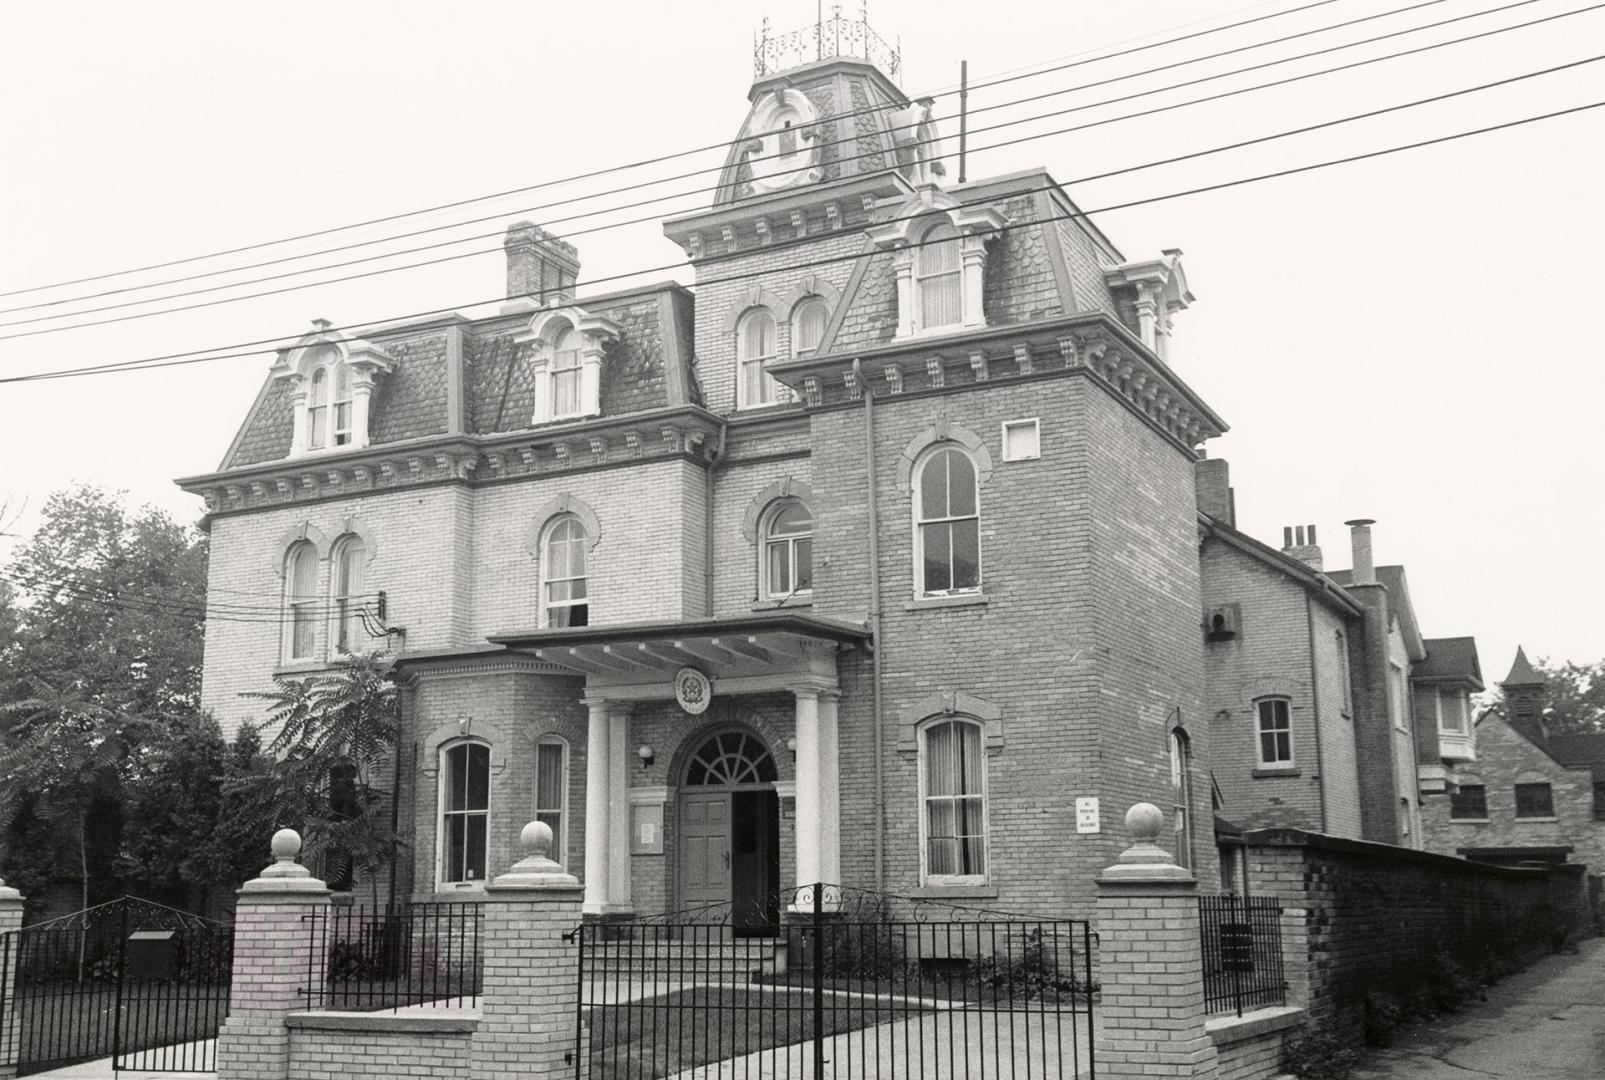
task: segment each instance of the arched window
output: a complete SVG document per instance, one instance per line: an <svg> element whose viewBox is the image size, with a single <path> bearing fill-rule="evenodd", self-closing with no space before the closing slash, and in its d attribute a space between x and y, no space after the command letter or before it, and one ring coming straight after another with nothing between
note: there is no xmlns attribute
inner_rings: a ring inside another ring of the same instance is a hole
<svg viewBox="0 0 1605 1080"><path fill-rule="evenodd" d="M801 301L793 310L791 333L791 350L794 357L810 355L818 348L823 336L829 313L828 304L819 296L810 296Z"/></svg>
<svg viewBox="0 0 1605 1080"><path fill-rule="evenodd" d="M339 653L354 653L366 650L369 639L362 617L365 594L365 571L367 560L367 548L361 537L349 534L339 544L336 551L331 584L335 624L335 645Z"/></svg>
<svg viewBox="0 0 1605 1080"><path fill-rule="evenodd" d="M1170 744L1170 767L1174 822L1175 856L1179 865L1189 869L1193 866L1194 844L1192 809L1193 794L1191 774L1191 753L1189 736L1180 728L1172 729Z"/></svg>
<svg viewBox="0 0 1605 1080"><path fill-rule="evenodd" d="M779 600L812 591L812 551L813 529L812 517L808 507L798 499L784 499L775 503L765 518L762 546L762 568L763 594L765 598Z"/></svg>
<svg viewBox="0 0 1605 1080"><path fill-rule="evenodd" d="M1255 704L1257 724L1258 761L1262 767L1288 767L1295 764L1292 739L1289 699L1281 697L1259 699Z"/></svg>
<svg viewBox="0 0 1605 1080"><path fill-rule="evenodd" d="M746 408L770 404L777 400L778 383L766 372L766 364L776 358L776 328L773 316L767 310L755 309L742 317L737 327L738 407Z"/></svg>
<svg viewBox="0 0 1605 1080"><path fill-rule="evenodd" d="M490 748L481 742L460 742L442 750L440 799L441 813L440 882L446 884L484 881L487 871L490 759Z"/></svg>
<svg viewBox="0 0 1605 1080"><path fill-rule="evenodd" d="M984 750L981 725L971 720L955 719L931 723L920 731L920 795L923 806L921 818L923 878L932 884L982 884L987 878L987 818Z"/></svg>
<svg viewBox="0 0 1605 1080"><path fill-rule="evenodd" d="M960 233L952 225L942 222L927 230L921 239L915 259L915 280L916 300L920 329L926 329L959 324L962 320L962 262Z"/></svg>
<svg viewBox="0 0 1605 1080"><path fill-rule="evenodd" d="M537 740L536 752L535 820L545 823L551 828L553 836L553 860L566 867L567 846L568 760L568 745L561 737L548 735Z"/></svg>
<svg viewBox="0 0 1605 1080"><path fill-rule="evenodd" d="M760 740L739 730L714 735L700 746L687 766L685 786L722 786L746 784L772 783L777 780L777 771L773 759Z"/></svg>
<svg viewBox="0 0 1605 1080"><path fill-rule="evenodd" d="M926 596L973 592L981 589L977 473L969 455L950 443L930 451L919 463L915 484L915 544L916 574L920 594Z"/></svg>
<svg viewBox="0 0 1605 1080"><path fill-rule="evenodd" d="M285 591L286 643L286 658L294 662L313 658L316 646L317 588L318 555L315 545L307 541L301 541L291 547L286 558Z"/></svg>
<svg viewBox="0 0 1605 1080"><path fill-rule="evenodd" d="M307 448L312 450L321 449L327 446L327 424L329 389L328 367L319 367L313 373L307 399L307 421L306 432Z"/></svg>
<svg viewBox="0 0 1605 1080"><path fill-rule="evenodd" d="M588 625L587 555L588 539L584 526L576 515L565 514L556 518L548 525L541 550L542 625L549 627L579 627Z"/></svg>
<svg viewBox="0 0 1605 1080"><path fill-rule="evenodd" d="M551 371L552 414L554 418L580 415L585 411L582 404L581 336L571 325L559 332L553 343Z"/></svg>

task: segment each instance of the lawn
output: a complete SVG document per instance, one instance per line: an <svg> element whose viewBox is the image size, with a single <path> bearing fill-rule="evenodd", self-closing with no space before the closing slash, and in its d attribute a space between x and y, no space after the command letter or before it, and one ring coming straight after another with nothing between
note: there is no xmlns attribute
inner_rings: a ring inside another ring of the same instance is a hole
<svg viewBox="0 0 1605 1080"><path fill-rule="evenodd" d="M599 1080L654 1080L697 1066L811 1039L814 1033L813 996L805 990L765 989L736 986L710 986L686 989L617 1005L600 1005L591 1007L591 1075ZM822 1018L822 1033L829 1036L870 1026L895 1018L889 1009L878 1010L838 995L826 995ZM917 1015L922 1009L900 1007L896 1016Z"/></svg>
<svg viewBox="0 0 1605 1080"><path fill-rule="evenodd" d="M24 990L15 1001L19 1026L19 1076L112 1055L118 995L115 986L87 981ZM227 1011L227 988L211 984L172 986L162 983L131 983L125 988L122 1013L121 1049L126 1052L214 1037Z"/></svg>

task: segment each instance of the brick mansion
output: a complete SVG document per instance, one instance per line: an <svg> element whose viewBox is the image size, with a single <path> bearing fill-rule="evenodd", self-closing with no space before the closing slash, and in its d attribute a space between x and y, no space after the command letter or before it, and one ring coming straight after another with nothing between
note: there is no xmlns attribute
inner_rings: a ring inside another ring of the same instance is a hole
<svg viewBox="0 0 1605 1080"><path fill-rule="evenodd" d="M375 648L391 654L404 708L396 796L406 841L399 889L416 900L470 897L511 861L526 821L551 825L556 860L582 880L588 915L732 904L736 922L772 923L791 889L822 881L1015 911L1094 905L1093 877L1129 844L1118 823L1137 801L1167 808L1166 846L1212 890L1240 885L1232 831L1279 826L1459 854L1582 859L1592 843L1510 827L1480 841L1454 823L1462 789L1487 782L1486 819L1508 796L1478 761L1471 695L1485 688L1472 639L1428 636L1412 605L1403 567L1375 564L1370 521L1352 521L1352 569L1328 572L1312 526L1269 546L1239 530L1226 463L1205 453L1227 423L1174 368L1171 339L1193 299L1178 250L1127 256L1043 169L955 182L928 99L910 99L872 58L837 57L759 74L708 208L662 222L695 278L593 294L579 289L580 251L526 221L506 231L506 298L499 311L342 331L324 320L280 354L216 470L179 481L206 501L212 602L245 592L281 595L280 622L207 621L203 701L229 732L263 717L250 693ZM1511 770L1531 810L1541 782L1592 800L1587 748L1575 764Z"/></svg>

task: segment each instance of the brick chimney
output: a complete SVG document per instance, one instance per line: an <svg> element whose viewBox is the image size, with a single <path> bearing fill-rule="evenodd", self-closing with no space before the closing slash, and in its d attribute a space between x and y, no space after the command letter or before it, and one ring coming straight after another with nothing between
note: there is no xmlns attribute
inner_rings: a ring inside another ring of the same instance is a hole
<svg viewBox="0 0 1605 1080"><path fill-rule="evenodd" d="M1376 523L1373 519L1355 519L1344 522L1351 528L1352 560L1352 585L1376 584L1376 578L1370 526Z"/></svg>
<svg viewBox="0 0 1605 1080"><path fill-rule="evenodd" d="M1318 573L1324 569L1322 552L1317 542L1315 525L1311 524L1306 526L1294 526L1284 527L1284 542L1282 548L1283 553L1302 562Z"/></svg>
<svg viewBox="0 0 1605 1080"><path fill-rule="evenodd" d="M504 243L506 255L507 299L530 299L541 305L573 302L580 264L575 246L549 233L532 222L522 221L509 226Z"/></svg>
<svg viewBox="0 0 1605 1080"><path fill-rule="evenodd" d="M1205 458L1195 462L1195 490L1198 510L1227 525L1235 527L1235 506L1234 493L1229 482L1229 468L1226 460Z"/></svg>

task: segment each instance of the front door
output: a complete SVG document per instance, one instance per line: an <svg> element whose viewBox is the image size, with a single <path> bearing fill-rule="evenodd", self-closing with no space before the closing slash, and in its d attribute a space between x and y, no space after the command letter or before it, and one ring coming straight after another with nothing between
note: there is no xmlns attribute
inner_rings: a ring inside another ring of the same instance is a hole
<svg viewBox="0 0 1605 1080"><path fill-rule="evenodd" d="M682 905L689 908L725 903L731 900L730 820L731 796L728 791L686 792L680 798L680 825L677 842L680 853L680 885Z"/></svg>

